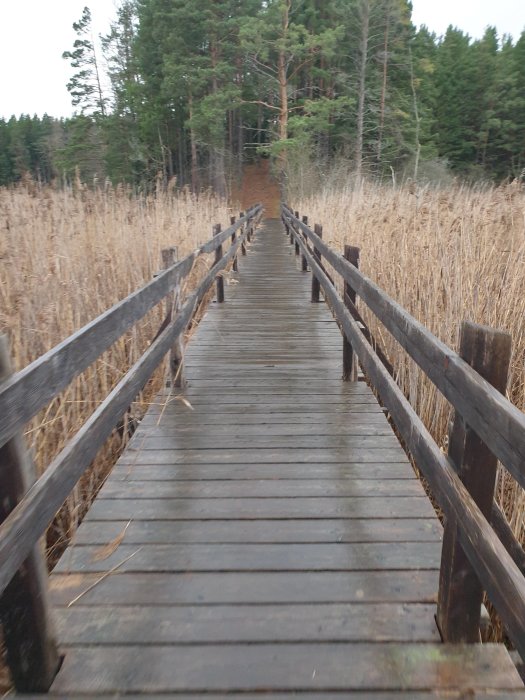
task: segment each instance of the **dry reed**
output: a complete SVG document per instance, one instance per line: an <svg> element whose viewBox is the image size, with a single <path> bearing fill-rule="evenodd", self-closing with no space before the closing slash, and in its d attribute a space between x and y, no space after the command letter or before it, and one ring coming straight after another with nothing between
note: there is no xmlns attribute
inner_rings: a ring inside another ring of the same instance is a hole
<svg viewBox="0 0 525 700"><path fill-rule="evenodd" d="M313 222L324 223L324 239L342 252L344 243L361 247L361 269L439 338L452 348L457 348L459 323L466 319L509 331L513 338L513 355L507 395L520 410L525 410L525 193L518 182L494 188L471 188L460 185L440 190L407 188L397 189L366 184L361 190L329 189L293 204ZM396 369L400 386L441 447L446 448L450 406L386 331L378 328L381 338ZM502 476L499 481L498 494L514 531L519 540L525 542L525 494L514 481Z"/></svg>
<svg viewBox="0 0 525 700"><path fill-rule="evenodd" d="M7 333L16 370L22 368L151 278L159 268L162 248L176 244L182 257L211 237L211 224L230 220L226 204L209 195L201 195L198 200L188 192L160 191L148 197L134 196L124 188L90 189L77 183L73 189L57 190L26 182L16 187L0 189L0 332ZM163 309L159 307L116 343L27 426L27 440L40 473L148 346L160 325ZM59 552L74 530L126 440L127 430L114 434L56 519L48 535L48 543ZM132 406L132 412L142 412L160 386L162 370L147 387L140 401ZM198 276L206 262L200 261L192 277Z"/></svg>

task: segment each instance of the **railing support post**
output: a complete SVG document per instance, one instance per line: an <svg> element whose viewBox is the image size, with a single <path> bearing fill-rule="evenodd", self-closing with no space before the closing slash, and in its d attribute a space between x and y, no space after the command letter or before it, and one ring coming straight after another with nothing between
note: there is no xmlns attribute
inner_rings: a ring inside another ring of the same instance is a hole
<svg viewBox="0 0 525 700"><path fill-rule="evenodd" d="M313 303L320 303L320 285L319 281L314 273L312 273L311 301ZM314 224L314 231L319 238L322 238L323 232L323 227L319 224ZM314 246L313 252L317 262L321 263L321 254L319 250Z"/></svg>
<svg viewBox="0 0 525 700"><path fill-rule="evenodd" d="M357 381L357 363L351 343L344 336L343 341L343 381ZM345 259L358 268L359 264L360 249L357 247L345 245L344 250L344 255ZM356 302L356 294L350 284L346 282L344 284L344 302L346 307L349 308L346 296L355 306Z"/></svg>
<svg viewBox="0 0 525 700"><path fill-rule="evenodd" d="M181 337L174 344L170 351L169 363L171 383L171 387L181 387L184 385L183 370L183 342ZM167 299L167 315L171 315L172 320L174 320L181 307L180 283L175 288L171 299ZM161 251L163 269L167 269L177 263L179 259L177 246L172 246Z"/></svg>
<svg viewBox="0 0 525 700"><path fill-rule="evenodd" d="M241 245L241 252L242 256L246 256L246 247L244 239ZM239 232L241 236L243 235L244 231L244 225L240 227ZM239 218L242 219L245 215L245 213L241 211L239 214Z"/></svg>
<svg viewBox="0 0 525 700"><path fill-rule="evenodd" d="M298 241L297 243L297 239L295 242L295 254L298 255L300 251ZM297 211L295 211L295 218L299 219L299 212ZM291 243L292 241L292 236L291 238ZM299 233L297 232L296 232L297 234Z"/></svg>
<svg viewBox="0 0 525 700"><path fill-rule="evenodd" d="M437 615L437 622L444 641L456 643L476 643L480 641L480 618L483 590L476 574L461 546L457 521L447 514L442 553ZM483 442L456 412L449 438L449 458L459 476L485 517L490 522L493 503L498 461ZM464 321L461 328L460 349L459 353L466 362L501 393L505 393L511 354L511 336L507 333Z"/></svg>
<svg viewBox="0 0 525 700"><path fill-rule="evenodd" d="M36 693L48 691L57 673L60 662L48 599L48 585L46 564L42 547L38 543L0 597L0 614L7 659L14 685L19 692ZM21 435L16 435L0 448L0 521L4 520L27 492L36 479L34 466L28 454ZM12 373L6 336L0 334L0 381L7 379Z"/></svg>
<svg viewBox="0 0 525 700"><path fill-rule="evenodd" d="M217 303L223 303L225 298L224 293L224 279L222 274L219 274L216 279L216 299ZM223 248L222 244L215 250L215 263L217 263L222 259L223 255ZM213 228L213 235L216 236L222 232L222 228L221 224L216 224Z"/></svg>
<svg viewBox="0 0 525 700"><path fill-rule="evenodd" d="M239 271L238 270L238 263L237 256L235 256L233 260L232 266L232 270L235 272ZM231 237L231 245L233 246L235 243L237 235L235 231ZM230 224L233 225L236 223L236 218L235 216L231 216L230 220Z"/></svg>
<svg viewBox="0 0 525 700"><path fill-rule="evenodd" d="M307 260L304 254L302 254L301 259L301 270L303 271L307 271L308 267ZM308 217L303 215L302 220L303 224L308 225ZM303 233L303 237L306 244L307 241L307 237Z"/></svg>

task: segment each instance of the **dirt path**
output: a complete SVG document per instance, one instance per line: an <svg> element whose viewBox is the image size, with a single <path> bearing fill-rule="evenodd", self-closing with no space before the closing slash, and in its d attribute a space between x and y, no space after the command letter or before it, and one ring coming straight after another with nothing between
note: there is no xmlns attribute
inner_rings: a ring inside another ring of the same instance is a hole
<svg viewBox="0 0 525 700"><path fill-rule="evenodd" d="M240 189L234 189L233 193L233 200L239 201L244 210L251 205L259 202L263 204L265 208L265 218L279 218L280 193L278 184L272 176L270 172L270 163L269 159L261 159L259 164L246 165L244 169L243 181Z"/></svg>

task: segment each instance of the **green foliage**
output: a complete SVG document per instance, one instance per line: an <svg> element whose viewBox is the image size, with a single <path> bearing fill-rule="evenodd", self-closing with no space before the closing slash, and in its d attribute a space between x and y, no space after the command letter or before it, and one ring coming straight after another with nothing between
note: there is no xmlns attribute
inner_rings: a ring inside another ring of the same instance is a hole
<svg viewBox="0 0 525 700"><path fill-rule="evenodd" d="M121 0L115 21L101 40L109 80L103 80L91 30L91 14L88 6L73 26L77 36L72 49L63 53L75 72L67 85L78 114L68 120L24 116L0 121L0 184L9 184L27 173L46 181L78 174L87 181L109 179L142 187L162 176L166 181L175 176L180 187L189 184L195 189L210 186L225 194L227 180L238 176L243 163L262 151L278 161L278 172L308 156L324 169L339 155L354 160L356 171L382 178L397 173L413 174L447 166L460 175L498 179L523 176L525 165L525 33L514 43L510 37L499 38L493 27L477 42L453 26L440 39L423 27L416 31L411 21L411 2L405 0L134 0ZM111 96L104 95L101 84L111 85Z"/></svg>

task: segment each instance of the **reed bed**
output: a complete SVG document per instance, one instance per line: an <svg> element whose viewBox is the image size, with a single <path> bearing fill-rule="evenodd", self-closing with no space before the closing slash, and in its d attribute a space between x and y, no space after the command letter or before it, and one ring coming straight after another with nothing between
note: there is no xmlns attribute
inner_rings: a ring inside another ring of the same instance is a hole
<svg viewBox="0 0 525 700"><path fill-rule="evenodd" d="M0 331L8 335L15 370L22 368L147 281L160 269L161 248L177 245L180 258L211 237L212 223L229 221L229 212L225 203L210 195L202 195L197 199L188 192L175 192L173 188L148 196L136 196L124 188L90 189L78 183L70 189L51 189L29 181L15 187L0 189ZM112 347L27 426L26 440L40 474L148 346L158 329L164 315L161 305ZM128 438L127 425L113 435L54 522L48 533L50 562L54 561L69 539ZM131 421L141 415L160 387L164 375L162 367L132 407L127 419ZM189 290L209 262L202 258L186 283Z"/></svg>
<svg viewBox="0 0 525 700"><path fill-rule="evenodd" d="M329 189L292 203L303 214L307 214L311 223L318 222L324 225L323 238L341 252L344 243L361 247L361 269L447 345L457 349L460 322L466 319L509 331L513 339L513 353L507 396L521 410L525 410L525 190L516 182L498 187L473 188L459 185L444 189L390 188L367 184L361 189ZM375 324L375 333L379 335L396 370L399 384L439 445L446 450L450 406L389 334ZM523 490L500 469L498 498L518 539L525 543L525 496Z"/></svg>

